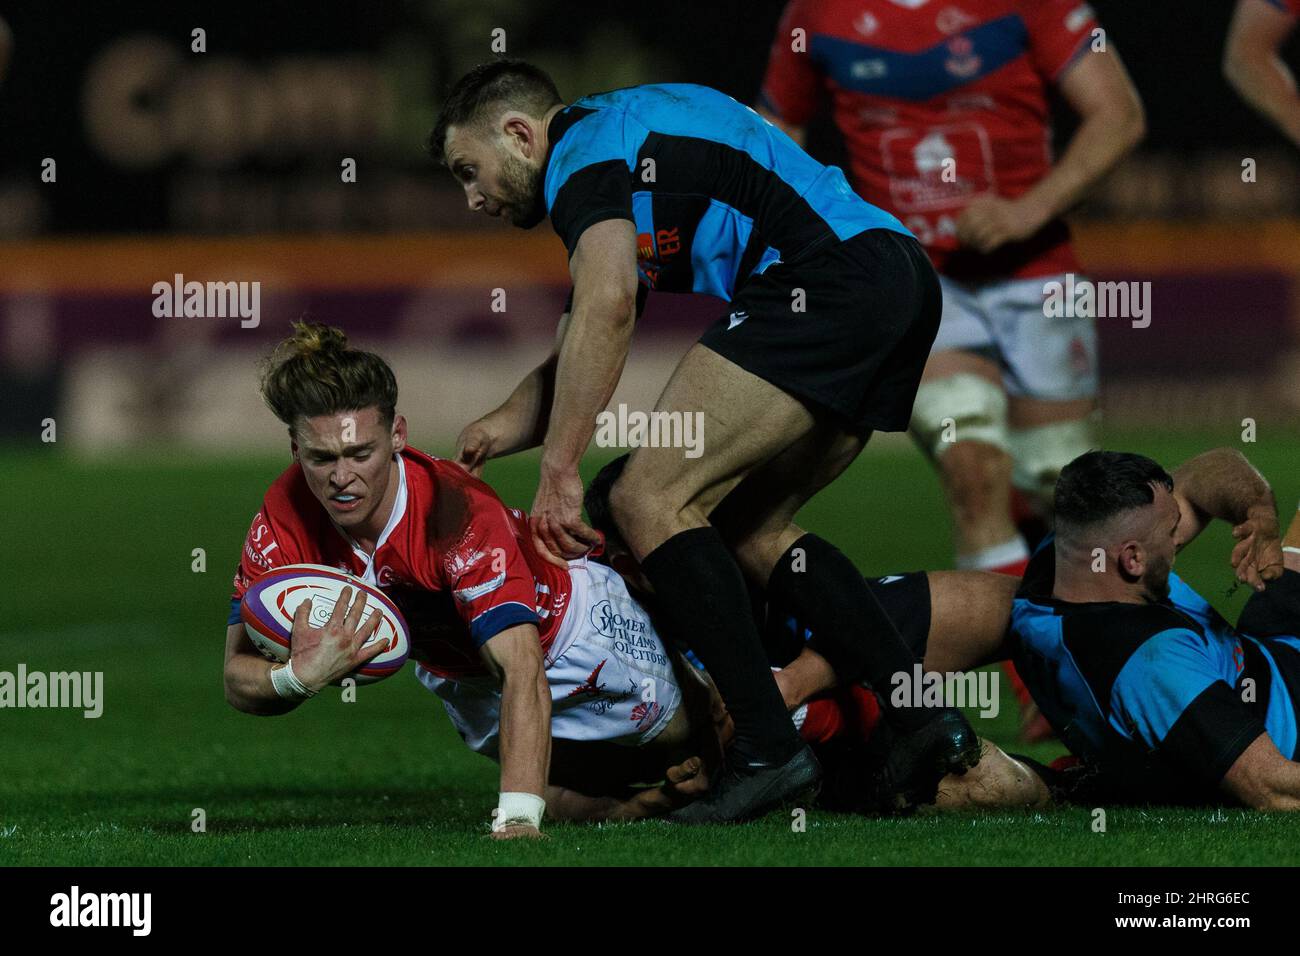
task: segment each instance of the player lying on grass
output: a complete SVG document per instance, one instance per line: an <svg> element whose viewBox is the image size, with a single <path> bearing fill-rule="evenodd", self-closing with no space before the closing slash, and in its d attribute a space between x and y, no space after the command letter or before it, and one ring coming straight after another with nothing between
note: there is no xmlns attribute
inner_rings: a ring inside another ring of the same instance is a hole
<svg viewBox="0 0 1300 956"><path fill-rule="evenodd" d="M1300 809L1297 721L1300 668L1300 514L1280 544L1274 498L1267 482L1237 451L1224 449L1200 455L1169 475L1153 460L1134 454L1092 451L1074 460L1061 474L1056 491L1056 534L1034 555L1016 597L1012 625L1014 659L1044 714L1070 749L1102 772L1099 798L1122 802L1198 804L1232 801L1260 809ZM1238 578L1256 589L1233 627L1172 570L1175 554L1200 533L1213 517L1231 522L1236 543L1231 556Z"/></svg>
<svg viewBox="0 0 1300 956"><path fill-rule="evenodd" d="M552 737L591 733L578 711L587 678L595 669L612 688L639 687L641 679L661 680L658 703L636 712L640 699L607 699L605 731L636 741L658 738L677 702L668 660L650 647L604 659L585 642L594 635L590 605L614 595L599 590L603 578L547 563L532 548L525 514L506 508L492 490L451 461L433 458L406 446L406 421L396 413L397 385L390 367L379 356L349 348L342 331L301 323L273 355L263 376L262 393L270 408L289 428L294 463L273 483L251 525L235 580L224 673L226 699L239 710L263 715L284 714L367 659L358 652L372 628L358 626L360 604L344 617L348 593L325 628L309 628L306 603L295 614L289 663L274 666L256 652L239 622L237 603L253 579L276 566L308 562L342 568L379 587L399 606L411 629L412 653L425 683L435 688L483 688L499 709L501 730L492 743L501 766L501 797L493 828L497 837L537 836L543 811Z"/></svg>

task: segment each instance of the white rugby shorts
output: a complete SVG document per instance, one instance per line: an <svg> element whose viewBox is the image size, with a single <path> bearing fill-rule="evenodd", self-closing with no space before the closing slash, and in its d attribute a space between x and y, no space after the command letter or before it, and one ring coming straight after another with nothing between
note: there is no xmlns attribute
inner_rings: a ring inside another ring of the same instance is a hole
<svg viewBox="0 0 1300 956"><path fill-rule="evenodd" d="M993 351L1002 369L1003 385L1008 395L1062 401L1094 397L1098 390L1096 325L1093 314L1055 317L1044 315L1045 287L1050 282L1065 284L1065 275L1050 275L1032 278L978 283L967 283L940 276L943 304L940 326L930 354L946 350Z"/></svg>
<svg viewBox="0 0 1300 956"><path fill-rule="evenodd" d="M546 672L552 700L552 738L579 741L602 741L637 747L651 742L670 722L682 700L670 654L641 605L630 595L620 574L604 565L579 559L570 563L572 590L559 632L546 655ZM442 701L456 729L472 750L496 758L498 754L501 691L489 677L451 681L417 666L416 677Z"/></svg>

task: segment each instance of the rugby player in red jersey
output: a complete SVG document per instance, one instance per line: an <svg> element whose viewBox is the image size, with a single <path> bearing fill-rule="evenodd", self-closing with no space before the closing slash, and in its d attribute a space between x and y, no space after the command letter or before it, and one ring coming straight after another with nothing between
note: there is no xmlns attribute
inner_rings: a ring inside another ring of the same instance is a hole
<svg viewBox="0 0 1300 956"><path fill-rule="evenodd" d="M1045 284L1080 272L1062 216L1139 141L1145 127L1141 104L1115 49L1083 0L831 0L817 3L795 0L787 6L772 47L758 109L800 142L824 94L830 97L836 124L847 145L855 187L867 200L892 210L925 245L940 275L944 301L941 323L914 406L910 432L938 468L953 517L957 567L1020 574L1029 556L1028 545L1013 520L1013 482L1019 502L1046 516L1059 469L1091 446L1097 385L1095 328L1091 314L1062 318L1045 315ZM1079 116L1080 124L1060 158L1052 156L1048 94L1054 89Z"/></svg>
<svg viewBox="0 0 1300 956"><path fill-rule="evenodd" d="M1271 122L1295 145L1300 147L1300 101L1294 76L1278 53L1294 31L1300 14L1300 0L1238 0L1229 32L1223 66L1226 79L1252 107Z"/></svg>
<svg viewBox="0 0 1300 956"><path fill-rule="evenodd" d="M239 710L262 715L283 714L355 668L374 652L359 652L371 628L358 626L362 604L347 613L348 591L325 628L310 628L305 603L296 614L288 664L271 664L256 651L239 621L238 602L253 579L275 567L305 562L339 567L382 589L401 610L412 632L412 654L420 681L442 699L467 744L501 762L501 795L493 829L495 837L538 836L547 790L552 737L633 746L653 742L664 749L681 744L680 693L671 661L613 570L578 560L570 568L545 561L532 547L526 514L505 507L492 490L452 461L431 457L406 445L406 421L395 411L397 383L383 358L348 347L342 331L302 323L273 355L261 384L266 403L289 428L294 462L271 486L250 528L234 583L223 680L228 701Z"/></svg>

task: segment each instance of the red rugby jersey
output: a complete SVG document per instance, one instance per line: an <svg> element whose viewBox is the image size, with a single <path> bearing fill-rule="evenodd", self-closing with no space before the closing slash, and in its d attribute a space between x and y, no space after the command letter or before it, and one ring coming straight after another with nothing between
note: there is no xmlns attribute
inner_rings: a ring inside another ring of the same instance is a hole
<svg viewBox="0 0 1300 956"><path fill-rule="evenodd" d="M823 90L831 96L834 119L845 139L855 186L865 199L894 213L924 243L939 271L960 278L1028 277L1078 270L1064 222L1056 219L1031 238L985 256L959 247L954 234L957 218L972 198L986 194L1014 198L1024 193L1048 172L1052 162L1048 88L1070 64L1089 51L1097 21L1084 0L791 0L773 42L761 97L762 105L791 125L804 125L812 118ZM806 53L793 50L792 31L805 30Z"/></svg>
<svg viewBox="0 0 1300 956"><path fill-rule="evenodd" d="M312 494L296 461L273 482L251 524L234 581L232 622L238 622L238 602L254 579L274 568L297 563L322 564L346 570L383 590L400 608L412 632L411 656L439 676L456 677L486 673L478 649L495 634L520 623L536 624L543 649L553 643L571 594L569 572L540 558L533 546L525 513L507 508L488 485L470 476L455 463L408 447L400 454L399 487L392 514L371 559L351 543Z"/></svg>

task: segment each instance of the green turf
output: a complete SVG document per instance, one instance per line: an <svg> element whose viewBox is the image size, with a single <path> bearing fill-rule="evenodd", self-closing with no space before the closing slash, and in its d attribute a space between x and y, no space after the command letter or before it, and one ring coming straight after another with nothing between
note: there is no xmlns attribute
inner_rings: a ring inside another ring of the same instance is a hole
<svg viewBox="0 0 1300 956"><path fill-rule="evenodd" d="M465 750L436 702L406 672L383 684L360 688L355 704L327 695L285 717L265 720L236 713L223 702L220 673L229 580L250 516L284 459L235 461L147 458L78 463L52 448L0 453L0 483L10 507L7 578L0 636L0 669L104 671L104 715L91 721L72 711L0 709L0 864L817 864L1288 864L1300 861L1300 818L1233 812L1107 808L1106 833L1094 833L1088 809L869 820L811 811L803 833L779 815L748 826L683 830L656 823L596 826L548 826L552 839L542 845L496 844L483 834L496 791L495 766ZM870 573L946 566L950 543L934 477L909 449L874 448L806 511L803 522L835 540ZM1235 614L1246 594L1228 597L1227 528L1215 528L1180 557L1179 570L1227 613ZM1300 436L1242 446L1273 482L1285 511L1300 498ZM1203 447L1240 437L1228 431L1192 437L1113 436L1111 446L1136 445L1171 465ZM488 476L511 505L530 505L535 459L492 463ZM1005 699L998 719L978 722L980 732L1008 746L1014 739L1015 708ZM207 572L191 571L194 548L206 549ZM206 811L207 832L191 832L193 809ZM1060 752L1049 744L1030 751L1041 758Z"/></svg>

